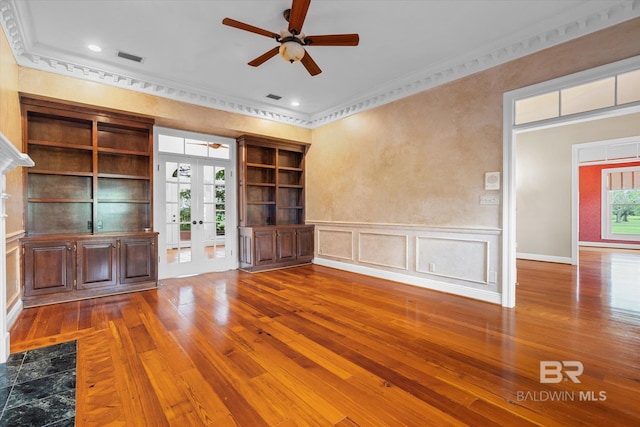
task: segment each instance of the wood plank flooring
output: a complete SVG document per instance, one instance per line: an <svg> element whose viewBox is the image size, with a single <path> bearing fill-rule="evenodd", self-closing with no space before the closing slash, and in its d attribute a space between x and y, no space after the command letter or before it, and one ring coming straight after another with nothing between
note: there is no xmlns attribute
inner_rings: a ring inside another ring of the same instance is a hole
<svg viewBox="0 0 640 427"><path fill-rule="evenodd" d="M625 426L640 425L640 252L634 251L581 250L582 267L519 260L518 307L512 309L313 265L253 274L235 271L162 281L159 289L131 294L25 309L11 331L12 352L78 339L77 426L428 426L466 425L483 426ZM540 361L580 361L584 367L579 382L540 383Z"/></svg>

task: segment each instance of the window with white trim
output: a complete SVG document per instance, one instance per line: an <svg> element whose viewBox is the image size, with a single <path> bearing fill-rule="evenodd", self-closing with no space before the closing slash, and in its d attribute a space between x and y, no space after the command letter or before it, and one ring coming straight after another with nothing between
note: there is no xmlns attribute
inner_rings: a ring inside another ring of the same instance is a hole
<svg viewBox="0 0 640 427"><path fill-rule="evenodd" d="M602 169L602 235L602 239L621 240L640 241L640 167L624 167L624 168Z"/></svg>

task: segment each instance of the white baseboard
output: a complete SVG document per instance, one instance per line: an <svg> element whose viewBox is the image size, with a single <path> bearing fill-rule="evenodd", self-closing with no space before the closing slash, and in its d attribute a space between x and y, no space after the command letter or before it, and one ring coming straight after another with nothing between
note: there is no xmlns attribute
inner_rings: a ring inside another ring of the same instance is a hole
<svg viewBox="0 0 640 427"><path fill-rule="evenodd" d="M593 247L609 248L624 249L633 249L640 250L640 242L635 244L618 243L600 242L584 242L580 241L578 246Z"/></svg>
<svg viewBox="0 0 640 427"><path fill-rule="evenodd" d="M564 257L536 254L522 253L518 252L516 255L516 258L521 259L537 261L550 262L568 264L572 264L572 260L571 257Z"/></svg>
<svg viewBox="0 0 640 427"><path fill-rule="evenodd" d="M315 257L313 263L319 265L334 268L341 270L365 275L415 286L465 297L496 304L502 304L502 297L500 293L453 284L419 277L382 270L323 258Z"/></svg>

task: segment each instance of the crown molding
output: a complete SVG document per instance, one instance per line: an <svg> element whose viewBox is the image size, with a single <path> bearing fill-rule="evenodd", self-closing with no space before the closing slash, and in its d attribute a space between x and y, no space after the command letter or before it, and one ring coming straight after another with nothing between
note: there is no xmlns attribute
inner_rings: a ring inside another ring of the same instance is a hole
<svg viewBox="0 0 640 427"><path fill-rule="evenodd" d="M391 82L373 92L363 94L355 99L332 108L312 115L294 114L287 110L271 106L255 104L248 100L234 99L210 92L203 88L186 86L177 82L167 81L115 71L107 71L99 67L35 54L29 51L24 31L21 27L15 0L0 0L0 23L4 30L17 63L21 66L96 82L187 103L306 128L312 129L370 109L375 108L533 53L640 16L640 0L626 0L607 3L605 8L590 11L579 17L559 23L552 28L539 29L536 34L520 34L515 43L513 36L506 40L443 63Z"/></svg>
<svg viewBox="0 0 640 427"><path fill-rule="evenodd" d="M597 10L556 26L550 29L541 29L537 34L523 35L515 42L506 40L493 46L474 51L464 57L459 57L445 63L439 64L406 77L391 82L374 94L366 94L357 99L311 116L311 128L321 126L357 113L378 107L476 73L534 53L640 16L640 0L624 0L610 3L605 9Z"/></svg>

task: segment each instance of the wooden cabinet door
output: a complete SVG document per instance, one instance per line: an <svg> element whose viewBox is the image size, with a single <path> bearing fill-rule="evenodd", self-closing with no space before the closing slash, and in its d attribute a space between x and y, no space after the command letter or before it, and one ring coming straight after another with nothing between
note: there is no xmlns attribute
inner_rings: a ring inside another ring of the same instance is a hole
<svg viewBox="0 0 640 427"><path fill-rule="evenodd" d="M301 227L296 230L297 244L297 256L298 260L303 261L312 261L314 254L314 230L313 226L309 227Z"/></svg>
<svg viewBox="0 0 640 427"><path fill-rule="evenodd" d="M106 239L104 240L90 240L77 242L77 289L88 289L113 286L117 285L117 253L116 251L117 239Z"/></svg>
<svg viewBox="0 0 640 427"><path fill-rule="evenodd" d="M157 237L138 237L122 238L120 242L120 285L131 284L141 282L157 281L157 267L158 263L157 246Z"/></svg>
<svg viewBox="0 0 640 427"><path fill-rule="evenodd" d="M274 230L268 230L264 231L260 230L261 231L255 231L253 240L255 253L254 260L254 266L269 264L272 264L276 262L276 234Z"/></svg>
<svg viewBox="0 0 640 427"><path fill-rule="evenodd" d="M41 242L25 243L24 248L24 275L25 297L72 291L74 282L74 263L75 255L73 241L50 241L48 242Z"/></svg>
<svg viewBox="0 0 640 427"><path fill-rule="evenodd" d="M285 261L292 261L297 258L296 249L296 230L292 228L288 228L286 229L281 229L277 231L277 262Z"/></svg>

